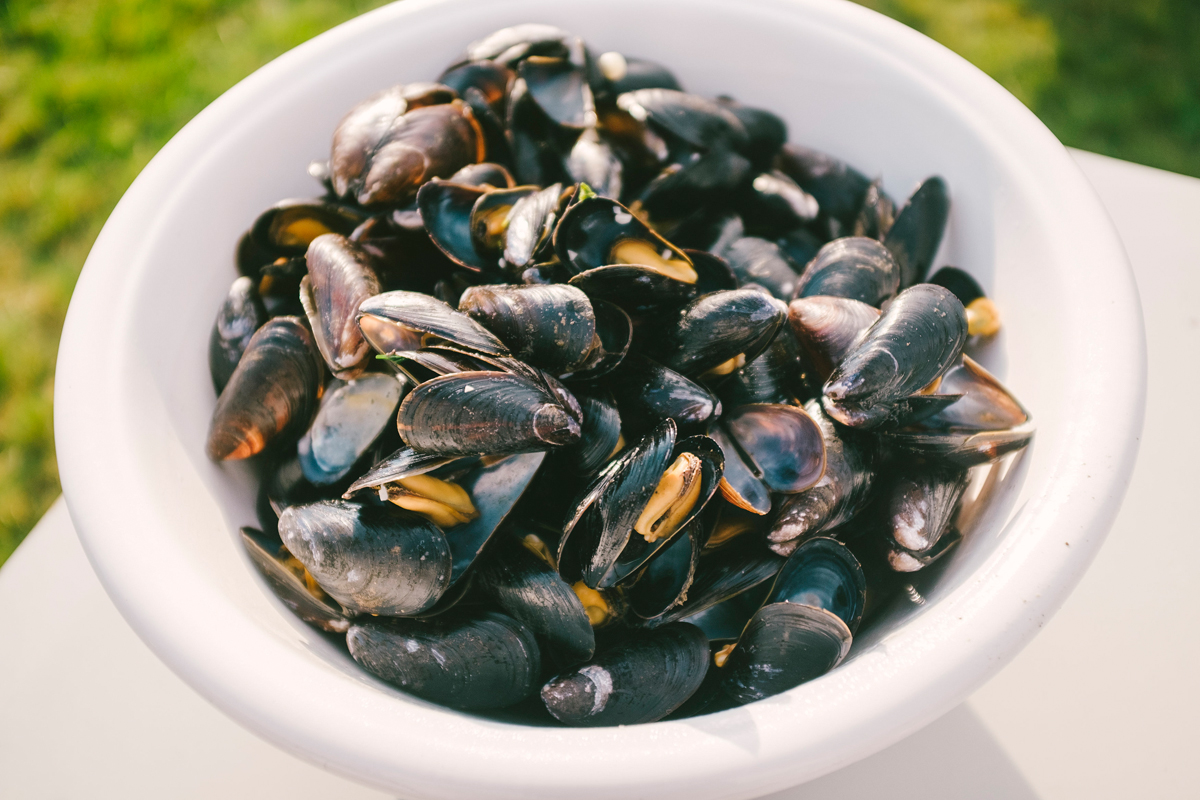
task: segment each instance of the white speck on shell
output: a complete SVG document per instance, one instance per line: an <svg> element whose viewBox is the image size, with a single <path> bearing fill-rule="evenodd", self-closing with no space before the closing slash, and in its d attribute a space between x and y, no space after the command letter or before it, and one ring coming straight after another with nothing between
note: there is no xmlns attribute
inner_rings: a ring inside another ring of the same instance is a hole
<svg viewBox="0 0 1200 800"><path fill-rule="evenodd" d="M612 676L606 669L598 665L588 665L579 669L579 674L583 675L588 678L594 688L593 708L590 714L594 715L603 711L613 690Z"/></svg>

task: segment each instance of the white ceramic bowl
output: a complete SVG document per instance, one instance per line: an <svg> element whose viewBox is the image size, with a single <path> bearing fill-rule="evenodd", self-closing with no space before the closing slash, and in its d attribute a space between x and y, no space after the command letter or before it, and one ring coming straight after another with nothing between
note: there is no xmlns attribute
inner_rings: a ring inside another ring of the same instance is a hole
<svg viewBox="0 0 1200 800"><path fill-rule="evenodd" d="M152 649L199 692L253 731L304 758L407 797L606 798L621 795L683 798L748 797L811 779L883 748L948 711L1008 661L1060 605L1098 549L1119 504L1134 462L1143 411L1145 355L1138 297L1119 242L1093 192L1060 144L1019 102L966 62L919 34L855 5L827 0L511 0L407 0L352 21L288 53L233 88L188 124L151 162L116 208L86 262L64 330L55 387L59 467L71 514L96 571L122 613ZM582 35L599 52L612 48L661 60L698 94L725 93L783 114L795 140L828 151L875 176L899 199L929 173L946 176L955 202L940 262L966 266L991 290L1007 325L986 359L1034 413L1037 439L920 607L856 646L851 659L829 675L763 702L699 719L614 729L566 730L517 727L435 707L382 685L286 612L250 569L236 538L239 525L254 522L253 489L240 465L216 467L205 459L203 443L214 400L205 359L208 330L234 272L231 257L236 238L260 210L281 197L316 194L304 166L325 154L335 122L359 99L396 82L431 79L470 41L503 25L547 21Z"/></svg>

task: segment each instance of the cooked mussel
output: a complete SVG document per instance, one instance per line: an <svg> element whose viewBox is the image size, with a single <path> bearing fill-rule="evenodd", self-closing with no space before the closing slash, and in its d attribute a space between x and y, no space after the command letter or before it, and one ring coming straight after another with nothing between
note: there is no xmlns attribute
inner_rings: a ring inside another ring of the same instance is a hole
<svg viewBox="0 0 1200 800"><path fill-rule="evenodd" d="M559 259L577 273L604 266L619 264L635 265L650 269L684 283L695 283L698 277L690 259L680 250L658 235L624 206L612 199L597 196L581 200L566 210L554 234L554 247Z"/></svg>
<svg viewBox="0 0 1200 800"><path fill-rule="evenodd" d="M528 696L536 689L541 656L533 632L515 619L495 611L452 611L431 619L376 619L357 621L347 632L347 643L351 656L368 671L404 691L435 703L463 710L483 710L510 706Z"/></svg>
<svg viewBox="0 0 1200 800"><path fill-rule="evenodd" d="M557 555L560 572L568 581L581 580L592 588L608 588L624 580L655 556L699 514L718 487L724 462L719 446L706 436L693 436L676 443L676 425L668 419L636 445L617 455L585 490L565 521Z"/></svg>
<svg viewBox="0 0 1200 800"><path fill-rule="evenodd" d="M508 348L514 357L556 374L571 372L583 365L593 348L596 335L596 318L587 296L577 288L565 285L522 286L487 285L468 288L460 300L459 310L493 332Z"/></svg>
<svg viewBox="0 0 1200 800"><path fill-rule="evenodd" d="M960 356L967 337L967 325L963 305L948 290L928 284L918 284L902 292L838 365L825 384L823 402L826 411L841 424L869 429L896 417L901 402L920 392L954 365Z"/></svg>
<svg viewBox="0 0 1200 800"><path fill-rule="evenodd" d="M899 475L888 491L887 513L892 538L902 547L911 551L924 551L935 545L950 526L959 501L968 484L968 472L966 468L948 464L932 462L908 469Z"/></svg>
<svg viewBox="0 0 1200 800"><path fill-rule="evenodd" d="M404 386L393 374L369 373L349 382L337 381L326 390L311 424L297 446L298 456L305 478L314 485L328 485L345 476L385 429L392 418L403 394Z"/></svg>
<svg viewBox="0 0 1200 800"><path fill-rule="evenodd" d="M831 231L833 239L851 232L871 183L867 177L843 162L831 156L809 148L789 143L782 147L776 162L777 168L794 180L799 186L815 198L826 221L835 223L836 229Z"/></svg>
<svg viewBox="0 0 1200 800"><path fill-rule="evenodd" d="M720 424L727 432L737 451L758 478L775 493L794 494L810 488L820 480L826 468L826 447L821 430L813 419L804 409L789 404L744 404L724 416Z"/></svg>
<svg viewBox="0 0 1200 800"><path fill-rule="evenodd" d="M687 304L675 313L656 322L645 346L647 354L667 367L690 377L705 375L725 375L752 360L765 350L778 331L786 316L786 308L781 301L752 290L741 289L708 293Z"/></svg>
<svg viewBox="0 0 1200 800"><path fill-rule="evenodd" d="M793 300L789 306L789 321L815 372L816 377L824 382L861 337L879 318L879 309L857 300L842 297L814 296Z"/></svg>
<svg viewBox="0 0 1200 800"><path fill-rule="evenodd" d="M635 434L651 429L665 419L670 419L684 429L699 429L721 414L721 402L703 386L652 360L638 355L630 354L613 373L610 387L617 402L623 423Z"/></svg>
<svg viewBox="0 0 1200 800"><path fill-rule="evenodd" d="M975 279L963 270L950 266L939 269L929 280L930 283L945 287L955 294L965 307L968 324L968 335L973 336L990 337L999 332L1001 325L999 312L996 306L985 294L982 288Z"/></svg>
<svg viewBox="0 0 1200 800"><path fill-rule="evenodd" d="M345 633L351 625L342 609L334 603L305 568L276 540L253 528L243 527L241 531L242 542L253 564L266 581L277 598L302 620L331 633Z"/></svg>
<svg viewBox="0 0 1200 800"><path fill-rule="evenodd" d="M602 652L589 663L557 676L543 686L541 696L550 712L561 722L574 726L594 726L640 724L661 719L686 701L700 687L708 668L709 652L707 639L699 628L687 623L680 622L633 634L618 644Z"/></svg>
<svg viewBox="0 0 1200 800"><path fill-rule="evenodd" d="M359 305L357 323L364 336L374 349L383 354L414 350L433 342L443 342L490 355L505 356L510 353L498 338L469 317L437 299L421 293L408 291L392 291L370 297Z"/></svg>
<svg viewBox="0 0 1200 800"><path fill-rule="evenodd" d="M412 615L433 606L448 586L451 575L451 556L446 537L440 529L420 515L387 506L365 505L338 500L291 506L283 511L279 521L280 536L288 549L311 573L323 590L351 612L390 615Z"/></svg>
<svg viewBox="0 0 1200 800"><path fill-rule="evenodd" d="M668 545L639 572L626 593L630 609L643 624L653 625L668 621L664 618L687 599L699 565L704 525L702 518L696 518Z"/></svg>
<svg viewBox="0 0 1200 800"><path fill-rule="evenodd" d="M754 236L744 236L733 241L720 251L725 258L742 285L755 284L767 289L773 296L786 302L794 295L800 277L792 263L776 243Z"/></svg>
<svg viewBox="0 0 1200 800"><path fill-rule="evenodd" d="M206 448L209 458L215 461L245 459L260 452L280 435L308 424L316 408L322 389L322 372L321 359L311 334L299 319L292 317L278 317L269 321L254 334L217 402L210 425Z"/></svg>

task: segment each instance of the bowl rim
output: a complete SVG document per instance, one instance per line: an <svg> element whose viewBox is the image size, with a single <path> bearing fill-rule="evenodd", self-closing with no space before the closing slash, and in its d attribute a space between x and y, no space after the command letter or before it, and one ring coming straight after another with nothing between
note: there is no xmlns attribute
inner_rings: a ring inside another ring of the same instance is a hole
<svg viewBox="0 0 1200 800"><path fill-rule="evenodd" d="M1074 255L1059 259L1079 286L1078 306L1105 309L1106 325L1066 331L1096 383L1070 387L1080 413L1065 422L1061 452L1039 454L1056 458L1052 481L1022 508L1021 528L1043 532L993 555L962 588L890 636L884 646L812 684L742 708L696 719L614 729L538 729L471 717L416 701L402 702L406 725L396 725L397 702L382 702L372 686L352 683L261 635L220 592L187 574L168 579L177 590L199 592L205 628L220 622L228 648L213 653L196 645L179 621L156 610L153 598L168 588L162 577L147 578L146 562L167 553L161 541L117 534L122 528L156 529L168 520L153 504L133 509L110 488L139 486L137 461L124 450L120 387L141 377L135 361L96 359L92 354L122 342L122 327L110 321L145 272L137 269L146 221L167 213L199 154L259 94L380 29L454 5L457 13L487 0L406 0L360 16L293 49L234 86L186 125L146 166L112 213L91 250L70 304L60 346L55 389L55 431L64 493L86 554L116 606L147 645L194 689L261 737L347 777L415 796L452 797L485 791L495 797L562 796L605 797L635 788L668 797L750 797L816 777L891 745L951 709L1011 659L1060 606L1092 560L1117 512L1134 465L1145 405L1146 348L1139 297L1122 245L1095 193L1062 145L1023 105L987 76L942 46L882 15L840 0L741 0L740 7L794 15L903 60L910 73L976 124L978 136L1022 160L1021 178L1045 188L1039 210L1061 227ZM243 669L254 663L293 663L295 673ZM882 659L886 659L887 680L862 680ZM593 770L603 759L619 759L620 770ZM936 664L916 658L936 645ZM886 692L899 681L909 687L903 694ZM104 463L106 476L96 481L93 466ZM233 675L228 651L241 652ZM1116 427L1100 436L1101 419ZM301 688L310 703L293 702Z"/></svg>

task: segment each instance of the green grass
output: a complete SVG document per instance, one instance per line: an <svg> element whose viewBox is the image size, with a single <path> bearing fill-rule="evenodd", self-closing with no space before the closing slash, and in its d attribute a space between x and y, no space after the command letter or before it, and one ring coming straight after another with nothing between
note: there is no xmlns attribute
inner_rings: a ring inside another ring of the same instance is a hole
<svg viewBox="0 0 1200 800"><path fill-rule="evenodd" d="M381 1L283 0L0 0L0 564L5 560L59 492L53 445L51 408L54 360L65 309L83 260L105 218L137 173L173 133L220 93L268 59ZM860 0L940 40L987 71L1031 107L1067 144L1200 177L1200 47L1200 2L1188 0Z"/></svg>

